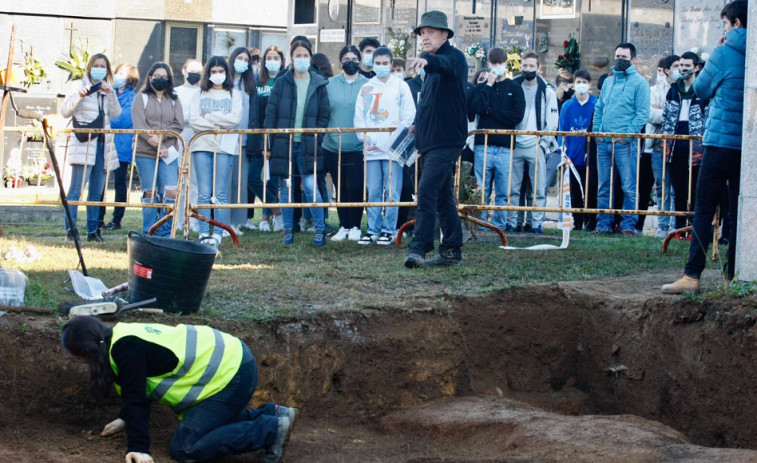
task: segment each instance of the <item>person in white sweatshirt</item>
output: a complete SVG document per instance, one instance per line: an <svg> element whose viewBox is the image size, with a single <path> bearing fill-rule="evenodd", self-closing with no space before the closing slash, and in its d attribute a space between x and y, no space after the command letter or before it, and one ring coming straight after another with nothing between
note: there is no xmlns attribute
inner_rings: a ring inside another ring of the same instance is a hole
<svg viewBox="0 0 757 463"><path fill-rule="evenodd" d="M190 125L195 132L207 130L229 130L237 127L242 117L242 92L233 89L233 79L225 59L220 56L213 56L206 62L200 84L201 92L194 97L190 109ZM208 135L200 137L191 145L192 157L192 169L196 172L198 184L198 204L229 204L229 178L232 174L234 160L239 152L237 145L240 138L234 134L226 135ZM215 221L228 224L230 217L229 209L215 209ZM210 225L202 220L199 225L200 239L210 237ZM222 229L216 228L213 233L211 243L217 247L222 242ZM210 212L207 208L199 211L205 217L210 217Z"/></svg>
<svg viewBox="0 0 757 463"><path fill-rule="evenodd" d="M107 171L114 171L119 165L112 134L102 135L79 133L70 135L67 144L67 155L66 162L71 165L71 178L67 194L68 201L79 201L84 186L88 183L87 201L102 202ZM106 55L97 53L91 57L82 80L82 87L76 92L67 96L61 107L61 116L65 118L73 118L79 123L89 123L99 129L110 129L110 120L121 116L121 108L115 91L112 86L113 76L110 63ZM99 206L87 206L87 241L102 242L99 224ZM76 224L78 206L70 206L73 223L66 222L67 240L71 241L77 233Z"/></svg>
<svg viewBox="0 0 757 463"><path fill-rule="evenodd" d="M356 101L354 121L354 128L385 128L412 125L415 117L415 104L408 85L401 79L391 74L392 53L387 47L380 47L373 52L373 71L377 75L364 84ZM402 164L392 160L389 151L388 141L391 136L390 132L375 132L373 133L359 133L358 138L364 141L364 150L366 162L366 184L369 202L399 202L403 175ZM380 245L388 245L394 242L396 232L398 207L368 207L368 234L358 240L358 244L370 244L374 242ZM384 213L382 221L382 208Z"/></svg>

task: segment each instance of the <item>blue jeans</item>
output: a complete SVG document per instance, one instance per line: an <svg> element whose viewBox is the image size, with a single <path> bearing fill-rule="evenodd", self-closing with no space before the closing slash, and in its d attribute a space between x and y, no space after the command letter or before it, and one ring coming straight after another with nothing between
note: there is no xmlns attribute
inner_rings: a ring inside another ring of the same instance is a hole
<svg viewBox="0 0 757 463"><path fill-rule="evenodd" d="M366 165L366 184L369 202L398 202L400 198L403 175L402 166L396 162L391 162L391 180L390 176L390 160L367 160ZM367 234L372 235L378 235L383 232L395 236L397 227L398 207L367 207L368 223ZM382 209L384 209L384 215L382 224Z"/></svg>
<svg viewBox="0 0 757 463"><path fill-rule="evenodd" d="M97 145L94 165L72 165L71 175L71 179L67 195L67 200L72 201L79 201L85 184L88 190L87 201L99 202L102 201L105 184L106 174L104 167L104 144L98 141ZM87 224L86 229L88 234L97 232L99 224L99 218L100 206L87 206L86 210L87 218ZM66 216L65 223L66 231L72 230L76 225L78 206L69 206L73 222L73 225L69 223Z"/></svg>
<svg viewBox="0 0 757 463"><path fill-rule="evenodd" d="M258 373L254 357L247 346L243 344L243 358L238 372L224 389L193 406L186 412L172 438L170 449L170 456L178 461L197 460L205 461L218 459L226 456L252 452L262 448L267 448L274 444L278 430L278 422L275 405L271 403L257 409L251 410L246 408L256 388Z"/></svg>
<svg viewBox="0 0 757 463"><path fill-rule="evenodd" d="M303 174L302 164L301 143L293 143L292 151L293 173L299 172L302 180L302 184L305 194L305 201L318 203L322 202L321 195L317 185L314 192L314 174ZM289 203L294 202L294 193L290 199L290 189L288 179L282 176L279 180L279 197L281 203ZM325 229L324 214L323 208L312 208L311 212L313 219L315 229L321 231ZM294 226L293 222L294 212L292 208L282 208L282 214L285 230L293 230ZM315 193L315 201L313 199Z"/></svg>
<svg viewBox="0 0 757 463"><path fill-rule="evenodd" d="M166 186L176 188L178 181L178 159L169 164L167 164L155 158L136 156L135 161L142 186L143 192L149 191L153 192L153 197L142 197L142 204L153 204L158 203L175 204L175 198L166 198L165 193ZM166 213L164 209L159 209L146 207L142 209L143 221L143 233L147 234L150 228ZM165 237L170 236L172 219L166 222L155 232L155 236L160 236ZM157 163L157 179L155 176L155 171ZM153 185L153 178L155 178L155 184Z"/></svg>
<svg viewBox="0 0 757 463"><path fill-rule="evenodd" d="M546 207L546 188L547 184L546 171L546 162L545 157L540 148L535 147L521 148L516 147L513 152L512 175L512 183L510 193L510 199L511 205L519 205L521 200L521 188L524 177L524 174L528 176L531 186L536 185L536 207ZM534 228L541 227L544 216L544 212L532 212L530 224ZM508 224L514 228L520 224L519 211L510 211L507 215ZM524 205L531 205L532 199L532 194L526 193ZM537 151L539 156L537 166Z"/></svg>
<svg viewBox="0 0 757 463"><path fill-rule="evenodd" d="M615 142L614 165L618 172L623 193L623 210L634 210L636 206L637 157L635 145ZM602 140L597 140L598 188L597 203L598 209L606 209L610 207L609 199L613 143ZM599 214L597 220L597 229L606 232L612 232L612 214ZM634 231L637 219L637 215L622 214L621 231Z"/></svg>
<svg viewBox="0 0 757 463"><path fill-rule="evenodd" d="M498 206L506 206L509 193L508 184L509 180L510 160L510 149L504 147L489 145L486 152L486 163L484 168L484 146L475 146L474 157L474 169L478 184L483 191L486 204L490 204L492 189L494 189L495 195L494 204ZM495 226L503 229L506 225L506 211L494 211L491 223ZM487 217L487 211L483 211L482 218ZM484 171L486 176L484 186Z"/></svg>
<svg viewBox="0 0 757 463"><path fill-rule="evenodd" d="M262 202L271 203L277 202L278 181L279 177L272 177L265 183L265 201L263 197L264 193L264 188L262 176L262 172L264 167L264 160L261 156L256 156L251 158L249 162L248 179L248 200L250 203L254 202L255 197L259 198ZM263 208L263 216L271 216L272 212L269 208ZM249 213L247 217L252 217Z"/></svg>
<svg viewBox="0 0 757 463"><path fill-rule="evenodd" d="M229 204L229 179L233 169L234 155L220 153L216 153L215 180L215 191L213 191L213 180L214 176L213 165L213 153L205 151L196 151L192 153L193 171L197 173L198 193L197 204L210 204L213 196L216 204ZM230 218L229 209L215 209L215 220L228 225ZM209 222L199 221L199 230L200 234L209 234ZM210 218L210 209L200 209L200 215ZM218 236L222 233L220 229L214 231Z"/></svg>
<svg viewBox="0 0 757 463"><path fill-rule="evenodd" d="M439 221L443 237L439 247L439 253L449 257L462 258L461 250L463 235L453 188L455 164L462 151L462 147L450 148L437 148L421 155L421 174L418 187L417 198L416 220L413 238L408 248L408 252L424 256L434 248L434 231L438 214Z"/></svg>
<svg viewBox="0 0 757 463"><path fill-rule="evenodd" d="M652 167L655 180L654 191L654 196L658 211L672 211L673 197L672 195L670 171L668 166L666 166L665 173L665 186L662 185L663 167L663 155L660 148L655 148L652 153ZM672 220L671 216L658 216L658 230L667 232L670 228ZM664 205L661 201L664 194Z"/></svg>

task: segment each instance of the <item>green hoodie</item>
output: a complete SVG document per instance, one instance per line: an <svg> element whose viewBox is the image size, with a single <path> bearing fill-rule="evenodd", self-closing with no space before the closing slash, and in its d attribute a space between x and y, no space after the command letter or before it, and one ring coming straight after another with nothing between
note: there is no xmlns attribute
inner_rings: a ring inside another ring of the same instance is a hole
<svg viewBox="0 0 757 463"><path fill-rule="evenodd" d="M329 79L329 83L326 88L328 94L331 110L328 128L350 128L354 126L353 122L356 102L361 88L369 80L360 74L354 81L349 82L344 78L345 74L341 73ZM363 144L354 133L342 134L342 143L341 148L343 152L362 152ZM322 146L328 151L337 152L339 148L339 139L338 134L328 134L324 139Z"/></svg>

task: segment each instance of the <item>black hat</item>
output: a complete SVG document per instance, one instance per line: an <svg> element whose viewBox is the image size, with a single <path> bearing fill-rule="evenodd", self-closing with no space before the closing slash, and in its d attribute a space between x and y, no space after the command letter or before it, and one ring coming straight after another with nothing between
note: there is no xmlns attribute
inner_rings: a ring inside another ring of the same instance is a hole
<svg viewBox="0 0 757 463"><path fill-rule="evenodd" d="M424 27L429 27L448 31L448 38L452 38L454 35L454 31L447 26L447 18L446 14L440 11L428 11L422 15L420 24L413 31L415 35L420 35L420 29Z"/></svg>

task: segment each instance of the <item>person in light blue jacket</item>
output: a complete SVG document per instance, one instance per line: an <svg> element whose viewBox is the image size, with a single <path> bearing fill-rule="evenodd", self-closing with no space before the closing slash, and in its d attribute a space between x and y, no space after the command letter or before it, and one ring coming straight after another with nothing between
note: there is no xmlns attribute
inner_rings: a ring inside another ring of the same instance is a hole
<svg viewBox="0 0 757 463"><path fill-rule="evenodd" d="M704 150L697 183L692 235L689 258L681 278L673 283L662 286L662 293L673 294L700 291L700 277L705 267L707 250L712 238L712 221L719 202L720 193L727 183L730 209L728 215L730 230L725 279L732 280L735 273L735 255L740 179L746 43L747 33L747 0L737 0L726 5L721 12L725 34L693 84L694 91L700 99L710 99L709 114L706 121L703 139Z"/></svg>
<svg viewBox="0 0 757 463"><path fill-rule="evenodd" d="M594 132L639 133L648 121L650 106L650 87L645 78L638 74L633 63L636 61L636 49L632 43L621 43L616 47L615 64L612 68L613 74L605 80L594 114L593 124ZM637 138L599 138L597 142L598 187L597 204L598 209L608 209L610 204L610 187L613 169L612 162L620 177L623 194L623 210L636 210L637 152ZM612 214L598 214L595 233L612 233ZM624 235L635 236L636 215L622 214L621 230Z"/></svg>
<svg viewBox="0 0 757 463"><path fill-rule="evenodd" d="M118 100L122 110L120 117L111 119L111 129L134 129L131 114L131 107L139 81L138 69L134 65L123 63L116 68L113 85L117 92ZM119 167L113 172L115 195L115 202L125 202L127 198L128 174L132 159L133 149L132 149L134 134L120 134L114 136L114 144L119 158ZM115 207L111 221L103 226L103 230L122 230L121 222L124 215L125 207ZM100 207L99 223L103 223L105 215L105 207Z"/></svg>

